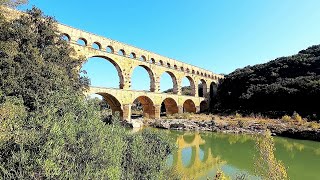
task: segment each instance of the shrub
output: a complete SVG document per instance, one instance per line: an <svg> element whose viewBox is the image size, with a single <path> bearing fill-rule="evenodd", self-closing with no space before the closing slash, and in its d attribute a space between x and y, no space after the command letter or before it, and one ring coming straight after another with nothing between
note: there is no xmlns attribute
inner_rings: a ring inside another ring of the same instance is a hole
<svg viewBox="0 0 320 180"><path fill-rule="evenodd" d="M297 113L295 111L292 116L292 119L299 123L302 123L303 121L302 117Z"/></svg>
<svg viewBox="0 0 320 180"><path fill-rule="evenodd" d="M284 115L281 119L282 121L287 122L291 122L292 120L290 116L286 115Z"/></svg>
<svg viewBox="0 0 320 180"><path fill-rule="evenodd" d="M244 127L245 123L243 120L238 120L237 122L239 127L242 128Z"/></svg>
<svg viewBox="0 0 320 180"><path fill-rule="evenodd" d="M238 113L236 113L235 115L235 119L236 118L238 119L242 117L242 115Z"/></svg>
<svg viewBox="0 0 320 180"><path fill-rule="evenodd" d="M309 122L308 125L309 128L316 129L320 129L320 124L316 122Z"/></svg>

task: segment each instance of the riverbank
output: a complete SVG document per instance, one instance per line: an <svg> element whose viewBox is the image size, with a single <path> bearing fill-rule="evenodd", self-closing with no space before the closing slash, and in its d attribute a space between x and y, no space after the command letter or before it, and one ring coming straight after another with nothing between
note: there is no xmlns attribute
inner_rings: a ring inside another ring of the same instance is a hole
<svg viewBox="0 0 320 180"><path fill-rule="evenodd" d="M157 128L174 130L191 131L201 131L220 132L224 133L247 134L260 134L269 129L273 135L307 140L320 141L320 124L313 122L308 122L300 118L296 119L288 117L281 119L254 118L252 117L225 116L209 115L190 115L190 117L180 116L180 119L171 117L165 117L161 119L155 120L143 120L144 126L147 126Z"/></svg>

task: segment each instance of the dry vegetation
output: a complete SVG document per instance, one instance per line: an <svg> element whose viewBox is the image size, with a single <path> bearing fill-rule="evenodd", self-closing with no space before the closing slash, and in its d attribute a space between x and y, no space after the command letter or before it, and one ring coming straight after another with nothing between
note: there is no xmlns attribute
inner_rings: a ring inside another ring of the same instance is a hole
<svg viewBox="0 0 320 180"><path fill-rule="evenodd" d="M265 129L266 129L267 126L272 125L283 125L291 127L299 127L315 129L320 129L320 123L314 121L310 122L307 121L307 119L303 118L297 113L295 113L291 116L286 115L284 116L280 119L272 119L259 115L241 116L243 115L237 113L233 115L225 116L209 114L201 114L185 113L181 113L183 114L178 114L168 115L161 118L166 119L182 119L202 121L210 121L214 120L216 124L223 124L227 123L230 126L232 126L244 128L248 127L252 125L259 125Z"/></svg>

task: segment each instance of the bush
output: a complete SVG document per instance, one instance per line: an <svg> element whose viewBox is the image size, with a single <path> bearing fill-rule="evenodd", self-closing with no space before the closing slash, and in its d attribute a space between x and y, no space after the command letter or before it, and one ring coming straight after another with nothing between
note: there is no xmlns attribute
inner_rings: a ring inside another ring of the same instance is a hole
<svg viewBox="0 0 320 180"><path fill-rule="evenodd" d="M303 121L302 117L297 113L295 111L292 116L292 119L297 122L300 123L304 122Z"/></svg>
<svg viewBox="0 0 320 180"><path fill-rule="evenodd" d="M281 119L282 121L287 122L291 122L292 120L290 116L286 115L284 115Z"/></svg>

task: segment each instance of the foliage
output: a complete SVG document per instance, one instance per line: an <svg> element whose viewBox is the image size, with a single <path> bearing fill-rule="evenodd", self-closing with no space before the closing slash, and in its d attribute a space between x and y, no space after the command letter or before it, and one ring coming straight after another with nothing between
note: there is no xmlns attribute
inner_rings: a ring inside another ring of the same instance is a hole
<svg viewBox="0 0 320 180"><path fill-rule="evenodd" d="M290 122L291 121L291 117L287 115L285 115L280 119L285 122Z"/></svg>
<svg viewBox="0 0 320 180"><path fill-rule="evenodd" d="M0 0L0 6L2 5L12 7L16 7L20 5L28 3L28 0Z"/></svg>
<svg viewBox="0 0 320 180"><path fill-rule="evenodd" d="M291 114L296 111L303 115L316 114L319 116L319 108L313 104L317 104L320 97L320 45L316 45L301 51L297 54L292 56L279 58L264 64L255 65L236 70L224 78L221 82L217 91L216 108L224 111L229 110L235 111L240 110L248 113L255 112L268 113L273 115L281 116L285 114Z"/></svg>
<svg viewBox="0 0 320 180"><path fill-rule="evenodd" d="M302 117L296 112L294 112L292 116L292 119L299 123L302 123L303 121Z"/></svg>
<svg viewBox="0 0 320 180"><path fill-rule="evenodd" d="M143 179L153 176L157 177L164 176L165 167L162 160L171 152L172 146L166 138L152 132L143 132L139 135L129 134L127 130L120 126L119 120L115 119L109 126L102 122L103 115L100 111L104 104L97 105L95 100L85 100L81 92L87 87L86 80L79 76L76 69L80 66L82 59L76 59L69 57L73 51L56 33L55 21L49 17L44 17L39 9L33 8L28 14L12 21L6 21L0 19L0 147L0 179L120 179L124 177L139 177ZM145 170L145 174L141 174L141 168ZM130 157L131 163L125 162Z"/></svg>
<svg viewBox="0 0 320 180"><path fill-rule="evenodd" d="M288 177L286 169L284 165L281 161L277 160L274 154L275 150L274 143L274 141L269 130L267 130L263 136L263 137L257 140L256 143L256 149L258 152L258 157L256 157L255 164L255 173L264 179L279 180L283 180L288 179Z"/></svg>
<svg viewBox="0 0 320 180"><path fill-rule="evenodd" d="M123 169L124 167L122 179L162 179L168 175L165 174L166 170L166 161L167 155L171 153L174 148L174 144L170 143L170 139L166 136L162 135L150 130L145 130L139 133L129 136L128 135L126 140L128 143L127 150L126 148L123 163ZM142 147L141 144L146 144ZM165 144L160 145L161 142Z"/></svg>

